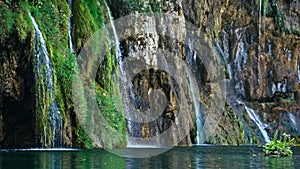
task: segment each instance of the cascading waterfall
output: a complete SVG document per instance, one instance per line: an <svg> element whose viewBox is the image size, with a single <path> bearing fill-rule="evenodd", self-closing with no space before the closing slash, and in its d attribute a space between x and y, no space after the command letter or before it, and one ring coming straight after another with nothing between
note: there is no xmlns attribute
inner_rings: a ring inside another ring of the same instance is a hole
<svg viewBox="0 0 300 169"><path fill-rule="evenodd" d="M262 122L253 109L250 108L246 106L243 102L239 101L238 102L237 100L238 104L244 105L245 109L247 112L252 121L254 121L257 126L259 129L266 143L269 143L270 141L270 139L268 135L266 130L265 129L266 125Z"/></svg>
<svg viewBox="0 0 300 169"><path fill-rule="evenodd" d="M228 62L229 55L228 52L228 40L226 36L226 32L224 31L222 42L223 44L223 48L225 49L222 49L219 43L215 41L214 40L215 47L216 45L217 50L221 56L224 66L226 66L227 69L226 70L228 74L229 79L232 79L232 75L231 66Z"/></svg>
<svg viewBox="0 0 300 169"><path fill-rule="evenodd" d="M39 120L44 121L43 117L39 117L38 110L39 112L39 103L44 101L50 98L52 102L50 103L50 107L47 108L47 106L45 103L42 108L45 112L49 112L49 119L50 125L43 125L43 132L37 130L37 138L39 137L43 138L44 146L57 147L62 147L62 140L63 142L62 133L62 116L59 110L58 105L55 99L54 91L53 78L53 69L52 64L48 56L47 48L46 47L46 43L38 26L33 16L29 13L31 19L34 27L34 68L36 84L37 88L36 89L36 126ZM50 132L50 135L46 134Z"/></svg>
<svg viewBox="0 0 300 169"><path fill-rule="evenodd" d="M70 15L68 21L68 28L69 44L70 52L73 53L74 53L74 49L72 41L72 25L71 21L72 15L72 8L73 2L72 0L68 0L68 4L70 12Z"/></svg>
<svg viewBox="0 0 300 169"><path fill-rule="evenodd" d="M197 85L196 83L192 77L191 73L188 67L186 65L186 70L188 77L190 85L190 88L192 95L194 106L194 107L196 114L196 120L197 132L196 143L197 145L201 144L201 138L203 133L201 131L203 130L201 130L203 126L202 121L202 116L200 110L200 103L198 99L200 98L199 93L198 94L195 90L196 87L197 89Z"/></svg>
<svg viewBox="0 0 300 169"><path fill-rule="evenodd" d="M266 143L269 143L270 141L270 139L265 129L264 130L265 126L262 122L261 122L259 118L254 111L254 110L246 106L245 107L245 108L249 115L251 119L255 122L262 134Z"/></svg>
<svg viewBox="0 0 300 169"><path fill-rule="evenodd" d="M234 72L233 70L236 69L236 71L243 71L247 63L248 57L249 46L247 42L246 37L243 35L245 31L249 26L241 28L237 28L235 31L236 41L236 49L233 62L229 60L229 38L226 32L224 30L222 41L222 47L216 42L216 47L219 52L223 57L226 63L227 67L228 74L231 81L235 82L234 86L230 85L229 87L232 88L232 91L237 91L237 89L239 93L245 93L243 85L240 81L236 81L238 78L238 72ZM261 121L255 111L249 107L247 107L242 101L237 101L239 105L243 105L245 109L244 109L247 113L250 118L255 124L261 133L263 137L265 142L270 142L270 139L266 130L265 129L266 125ZM258 50L257 56L260 57L261 53L261 44L264 39L263 32L264 27L262 10L263 10L263 0L257 0L258 24L258 41L257 52ZM229 102L233 103L237 99L235 95L231 93ZM245 131L248 131L247 124L243 127ZM258 67L258 72L261 73L260 66ZM261 77L257 76L259 84ZM238 116L240 110L235 110ZM259 58L257 65L261 64ZM243 116L240 117L242 121ZM245 120L244 123L247 123Z"/></svg>

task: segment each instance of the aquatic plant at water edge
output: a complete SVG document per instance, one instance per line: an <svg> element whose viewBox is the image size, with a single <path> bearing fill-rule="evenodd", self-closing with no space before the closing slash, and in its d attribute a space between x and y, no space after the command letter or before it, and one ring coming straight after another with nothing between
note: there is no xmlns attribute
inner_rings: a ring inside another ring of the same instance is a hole
<svg viewBox="0 0 300 169"><path fill-rule="evenodd" d="M263 155L268 156L280 157L287 156L292 156L293 153L290 147L294 145L294 141L289 134L284 133L283 136L278 139L277 140L277 135L278 131L277 130L272 141L263 146Z"/></svg>

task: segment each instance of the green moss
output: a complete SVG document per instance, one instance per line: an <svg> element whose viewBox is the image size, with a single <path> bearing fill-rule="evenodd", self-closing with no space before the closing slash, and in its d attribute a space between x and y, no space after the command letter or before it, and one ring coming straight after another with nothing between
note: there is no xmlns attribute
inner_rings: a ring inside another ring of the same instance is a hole
<svg viewBox="0 0 300 169"><path fill-rule="evenodd" d="M28 2L29 1L19 2L18 7L13 10L5 3L0 2L0 19L4 21L0 26L1 40L15 31L19 37L20 41L24 41L34 30L28 11L32 14L40 28L46 43L49 56L53 64L54 72L54 97L50 95L48 89L44 88L46 81L40 80L36 83L36 89L38 98L37 109L37 130L40 136L39 139L40 146L47 147L53 145L52 135L52 131L44 129L50 126L49 117L49 110L54 98L55 98L58 104L65 122L67 117L66 113L71 108L73 104L77 104L81 112L84 112L83 116L88 122L89 118L89 112L86 99L84 95L83 83L79 75L75 56L69 52L68 40L68 19L70 15L68 5L65 0L53 1L40 0ZM74 1L73 8L75 12L72 18L77 25L73 25L75 47L78 51L92 34L104 25L105 21L104 16L102 11L106 11L103 1L91 0L93 1L82 0L78 1ZM109 125L110 130L114 130L123 134L123 138L118 138L114 141L106 140L106 136L109 136L111 132L109 130L103 132L102 138L107 147L111 147L125 145L125 121L123 115L118 113L115 104L114 99L109 96L105 97L101 91L97 90L96 96L102 113ZM119 87L112 83L112 72L117 69L113 50L111 50L107 41L105 45L106 58L105 56L106 64L103 68L103 76L104 80L102 84L104 91L110 94L112 89ZM78 140L88 148L93 147L91 138L85 130L79 125L77 132ZM82 90L78 95L74 94L71 86L76 78ZM74 103L73 97L78 98L78 103ZM42 75L38 78L43 80Z"/></svg>
<svg viewBox="0 0 300 169"><path fill-rule="evenodd" d="M65 1L59 0L61 1L44 1L40 0L38 4L33 4L34 6L32 8L34 16L44 36L44 38L47 44L47 46L50 52L51 58L56 57L61 57L65 55L68 50L68 20L69 14L68 5Z"/></svg>
<svg viewBox="0 0 300 169"><path fill-rule="evenodd" d="M0 27L0 36L1 34L0 40L6 38L12 33L15 23L16 12L15 14L7 5L2 2L0 2L0 18L1 22Z"/></svg>
<svg viewBox="0 0 300 169"><path fill-rule="evenodd" d="M89 37L96 31L104 25L104 16L102 12L102 10L103 4L101 7L98 2L99 1L93 0L89 1L83 0L77 0L79 1L74 1L73 8L76 12L73 15L73 20L77 24L73 25L74 31L74 45L76 49L81 49Z"/></svg>
<svg viewBox="0 0 300 169"><path fill-rule="evenodd" d="M77 133L77 139L78 143L84 145L86 149L87 148L90 149L94 148L91 138L90 138L82 127L78 127L80 128L78 129L76 135Z"/></svg>
<svg viewBox="0 0 300 169"><path fill-rule="evenodd" d="M78 143L85 145L87 147L89 147L89 142L94 143L98 146L105 148L123 147L126 145L125 122L122 112L118 111L115 105L115 100L102 90L96 82L92 85L92 89L84 87L81 79L79 76L75 76L74 83L76 90L72 97L76 98L74 101L76 108L77 115L80 121L79 126L77 130L78 136ZM93 105L87 105L87 100L91 101L90 99L94 97L94 96L91 96L94 92L98 107L95 112ZM79 131L83 129L84 133ZM88 99L84 97L92 97ZM93 110L89 110L89 108L93 109ZM85 96L89 94L90 96Z"/></svg>
<svg viewBox="0 0 300 169"><path fill-rule="evenodd" d="M20 2L19 6L20 6L17 14L16 21L16 29L18 33L18 36L21 41L24 41L27 37L28 33L34 29L30 18L28 13L28 9L30 8L29 4L26 2Z"/></svg>
<svg viewBox="0 0 300 169"><path fill-rule="evenodd" d="M108 42L106 42L104 46L105 50L105 55L103 61L99 66L99 67L96 78L97 83L108 93L111 94L111 88L113 84L112 79L113 71L116 72L116 67L117 65L115 61L115 54L114 50L110 51L110 47L108 46Z"/></svg>
<svg viewBox="0 0 300 169"><path fill-rule="evenodd" d="M55 69L57 80L58 82L65 91L62 93L64 93L64 97L69 98L71 98L72 94L71 88L67 86L71 86L73 78L77 72L76 67L76 62L75 57L73 54L69 54L64 57L56 57L55 56L54 61L56 64Z"/></svg>
<svg viewBox="0 0 300 169"><path fill-rule="evenodd" d="M101 113L110 126L118 132L124 135L126 133L123 133L124 129L123 127L125 123L125 119L122 113L123 112L119 112L113 99L109 96L108 96L100 90L96 89L97 95L97 102Z"/></svg>

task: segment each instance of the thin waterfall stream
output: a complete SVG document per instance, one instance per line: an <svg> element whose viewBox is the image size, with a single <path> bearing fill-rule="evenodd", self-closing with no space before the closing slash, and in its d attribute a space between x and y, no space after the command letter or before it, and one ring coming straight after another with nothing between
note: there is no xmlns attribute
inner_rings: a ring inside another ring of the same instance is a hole
<svg viewBox="0 0 300 169"><path fill-rule="evenodd" d="M68 21L68 28L69 44L70 52L73 53L74 53L74 49L72 39L72 21L71 23L72 15L72 10L73 0L68 0L68 4L70 12L70 15Z"/></svg>
<svg viewBox="0 0 300 169"><path fill-rule="evenodd" d="M46 104L43 104L42 110L49 113L49 119L50 125L43 125L43 134L40 130L36 132L37 137L43 137L44 146L57 147L62 147L63 143L62 130L62 116L59 110L57 102L55 99L54 89L53 74L53 68L52 63L49 58L45 41L37 23L32 15L29 13L31 19L34 27L35 34L34 39L34 68L36 84L36 127L38 127L37 125L39 120L44 121L43 117L39 117L39 113L37 111L40 111L39 107L39 103L50 98L50 105L48 108Z"/></svg>
<svg viewBox="0 0 300 169"><path fill-rule="evenodd" d="M116 58L118 62L119 66L118 65L119 71L120 85L120 89L124 105L124 113L126 118L126 115L129 116L131 110L130 105L130 99L128 98L132 97L133 93L132 95L131 85L126 76L126 72L123 69L122 61L121 56L122 56L120 48L120 44L119 40L115 26L114 21L114 19L112 15L109 7L106 1L104 1L107 12L109 16L109 21L110 27L112 30L113 36L115 43L114 42L116 54ZM132 143L128 135L128 130L127 133L127 147L135 146L137 144ZM134 123L129 120L127 122L127 128L131 128ZM130 94L127 93L128 89Z"/></svg>
<svg viewBox="0 0 300 169"><path fill-rule="evenodd" d="M121 55L120 44L119 40L115 26L114 22L114 18L113 18L109 7L106 1L104 1L109 17L110 26L111 26L113 32L115 43L116 52L116 56L118 61L121 62Z"/></svg>
<svg viewBox="0 0 300 169"><path fill-rule="evenodd" d="M270 142L270 137L268 135L267 131L265 130L266 126L267 125L263 123L253 109L252 109L245 105L246 104L240 101L236 101L239 102L237 103L244 106L246 111L248 114L251 120L256 124L260 131L263 137L265 142L268 143Z"/></svg>
<svg viewBox="0 0 300 169"><path fill-rule="evenodd" d="M186 66L186 70L188 77L190 85L190 88L192 95L194 107L196 114L196 125L197 129L196 144L198 145L202 143L201 141L202 133L201 131L203 126L202 121L202 116L200 110L200 104L199 99L200 97L198 92L196 92L196 88L198 88L196 83L192 77L191 73L188 67L189 66Z"/></svg>
<svg viewBox="0 0 300 169"><path fill-rule="evenodd" d="M300 48L299 50L299 54L298 58L299 56L298 63L298 81L300 84Z"/></svg>
<svg viewBox="0 0 300 169"><path fill-rule="evenodd" d="M261 121L254 111L254 110L246 106L245 107L245 108L248 113L250 117L257 125L263 136L266 143L269 143L270 141L270 139L265 129L264 130L265 126Z"/></svg>

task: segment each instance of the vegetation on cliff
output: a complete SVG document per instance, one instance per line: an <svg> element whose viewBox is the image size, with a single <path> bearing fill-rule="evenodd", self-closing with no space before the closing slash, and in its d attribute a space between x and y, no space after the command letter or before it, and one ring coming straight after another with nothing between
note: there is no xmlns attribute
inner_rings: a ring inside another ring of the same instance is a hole
<svg viewBox="0 0 300 169"><path fill-rule="evenodd" d="M103 51L104 55L103 62L98 67L95 78L91 81L79 70L78 61L88 65L92 60L84 61L79 54L86 43L91 36L109 22L110 18L105 0L73 0L71 13L67 0L27 0L23 1L3 0L0 4L0 49L0 115L4 120L0 122L6 124L4 133L0 133L0 141L5 140L0 145L8 146L33 147L36 140L34 130L43 131L45 126L49 125L49 108L53 101L53 98L38 98L37 108L34 103L36 97L42 96L35 96L36 90L47 91L42 88L37 89L33 86L43 82L35 82L33 73L34 61L34 28L30 18L30 14L34 17L46 42L47 51L53 67L54 95L63 118L64 147L83 147L87 148L100 147L106 147L110 148L124 146L126 142L125 135L126 131L125 120L117 106L121 104L121 95L116 91L119 87L114 81L118 75L116 52L112 47L108 39L104 42ZM199 30L215 41L215 46L219 45L222 59L227 79L232 80L234 84L233 88L239 97L253 103L253 107L259 108L261 117L270 117L262 119L272 126L276 125L269 119L281 119L275 117L288 112L297 112L299 108L300 97L299 80L299 46L300 29L299 24L299 10L290 4L295 1L258 0L249 2L233 1L213 1L208 4L201 1L188 0L184 1L173 1L109 0L113 15L117 18L133 12L166 12L182 16L188 21L196 25ZM241 119L236 115L229 102L226 107L222 108L222 112L213 112L217 118L222 117L216 134L206 139L207 143L220 144L242 144L246 142L246 136L250 137L249 143L260 143L253 131L249 134L242 129ZM79 121L73 105L79 105L78 109L83 115L85 124L89 122L92 113L88 107L87 92L92 92L101 113L102 120L107 126L90 126L87 130ZM209 91L217 88L206 89L212 83L205 73L200 61L195 62L196 67L193 71L204 81L198 85ZM265 146L265 150L272 154L274 149L284 155L290 155L289 150L283 152L279 149L289 147L288 141L279 141L275 140ZM69 20L71 16L71 33L75 50L73 54L69 48ZM30 132L21 144L18 136L30 128ZM79 90L74 94L71 88L75 81ZM115 132L120 133L121 137L114 140L108 140L114 136ZM210 101L206 95L202 99L204 104ZM37 116L42 118L36 125L35 121ZM99 144L95 144L96 137L100 137ZM284 104L280 101L283 97L288 103ZM196 127L190 132L195 136ZM19 105L24 112L16 110ZM95 130L102 131L92 136ZM43 147L50 146L45 143L41 143ZM91 84L90 91L85 87ZM162 42L170 39L161 39ZM273 135L273 130L268 132ZM49 131L47 135L53 135ZM287 6L291 7L290 11Z"/></svg>
<svg viewBox="0 0 300 169"><path fill-rule="evenodd" d="M88 1L82 0L78 1L74 1L72 8L75 11L72 16L72 29L73 41L76 53L71 53L68 44L68 20L71 15L67 1L60 0L54 1L39 0L37 1L23 1L19 2L11 1L0 1L0 9L1 11L0 18L3 22L0 26L1 42L5 42L8 37L17 37L22 42L28 38L33 39L34 28L29 16L29 12L33 15L39 27L46 42L47 48L54 70L54 89L55 97L58 102L58 106L63 116L63 131L65 139L64 146L80 146L92 148L91 141L87 132L79 125L74 112L73 104L72 83L74 78L82 79L77 67L77 60L76 55L81 49L90 36L100 28L103 27L108 20L104 19L105 6L104 1L96 1L98 0ZM123 116L119 116L114 107L112 98L110 96L102 97L98 94L101 99L99 105L103 111L103 115L113 128L124 134L125 132L125 122ZM105 73L106 75L104 83L100 78L101 89L105 89L109 94L112 84L110 78L116 62L107 62ZM48 125L48 109L41 108L36 110L38 116L42 116L42 124L39 121L38 130L42 130L43 126ZM110 46L106 45L107 54L106 56L108 60L113 60L114 56L113 52ZM39 99L40 103L37 105L49 107L52 102L51 100ZM32 39L30 44L26 44L26 48L31 49L33 58L34 43ZM83 94L79 100L86 102ZM94 88L98 93L102 93L99 88ZM78 85L84 85L81 79ZM86 113L90 113L86 110L82 110ZM108 140L106 144L110 144Z"/></svg>

